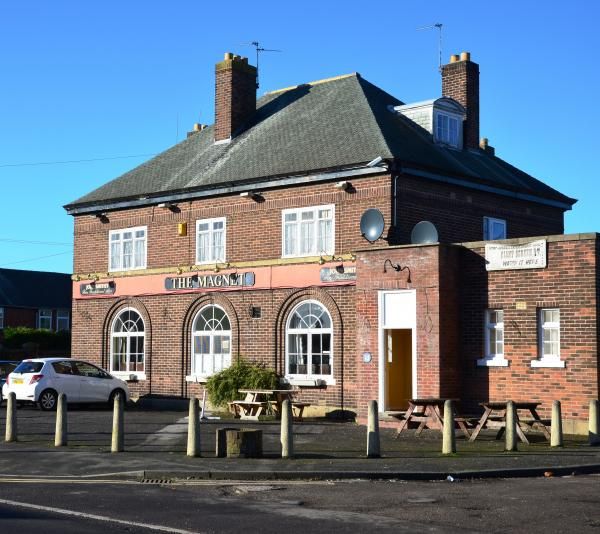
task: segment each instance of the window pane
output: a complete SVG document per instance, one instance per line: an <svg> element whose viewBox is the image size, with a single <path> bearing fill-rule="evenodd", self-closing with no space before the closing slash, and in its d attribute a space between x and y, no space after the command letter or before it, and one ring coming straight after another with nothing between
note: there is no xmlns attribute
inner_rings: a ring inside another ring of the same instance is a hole
<svg viewBox="0 0 600 534"><path fill-rule="evenodd" d="M120 251L121 247L119 242L112 242L111 245L111 255L110 270L116 270L120 269L121 261L120 255Z"/></svg>
<svg viewBox="0 0 600 534"><path fill-rule="evenodd" d="M297 245L296 241L297 225L295 224L286 224L284 230L284 255L293 255L297 254Z"/></svg>

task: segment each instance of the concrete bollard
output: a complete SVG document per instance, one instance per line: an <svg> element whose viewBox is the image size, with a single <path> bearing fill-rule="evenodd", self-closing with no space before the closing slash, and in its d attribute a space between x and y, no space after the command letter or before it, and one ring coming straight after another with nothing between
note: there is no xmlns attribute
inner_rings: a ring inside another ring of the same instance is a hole
<svg viewBox="0 0 600 534"><path fill-rule="evenodd" d="M189 401L189 414L188 429L187 452L187 456L192 457L196 457L200 456L200 437L199 404L198 399L192 397Z"/></svg>
<svg viewBox="0 0 600 534"><path fill-rule="evenodd" d="M454 415L454 408L452 400L446 400L444 404L444 415L443 420L444 424L443 433L443 437L442 454L452 454L456 452L455 426Z"/></svg>
<svg viewBox="0 0 600 534"><path fill-rule="evenodd" d="M118 394L114 396L113 419L111 453L124 452L124 409L123 402L124 402L122 394Z"/></svg>
<svg viewBox="0 0 600 534"><path fill-rule="evenodd" d="M55 437L55 446L57 447L66 446L68 437L67 434L68 430L67 425L67 399L65 394L61 393L58 397L58 400L56 416Z"/></svg>
<svg viewBox="0 0 600 534"><path fill-rule="evenodd" d="M16 394L13 392L9 392L7 401L6 418L5 441L8 442L16 442L18 438L17 425L16 400Z"/></svg>
<svg viewBox="0 0 600 534"><path fill-rule="evenodd" d="M517 416L515 406L513 401L508 401L506 410L505 423L505 451L512 452L518 450L517 443L517 432L516 428L517 420Z"/></svg>
<svg viewBox="0 0 600 534"><path fill-rule="evenodd" d="M378 403L374 400L370 400L368 406L368 419L367 442L367 458L378 458L381 456L380 451L380 437L378 419Z"/></svg>
<svg viewBox="0 0 600 534"><path fill-rule="evenodd" d="M555 399L552 406L551 431L551 440L550 447L563 447L562 415L561 417L561 402Z"/></svg>
<svg viewBox="0 0 600 534"><path fill-rule="evenodd" d="M589 438L589 444L592 446L600 446L600 419L599 400L591 400L589 406L589 430L588 434Z"/></svg>
<svg viewBox="0 0 600 534"><path fill-rule="evenodd" d="M293 458L294 454L293 439L293 420L292 403L287 399L282 402L281 425L281 433L280 437L281 445L281 458Z"/></svg>

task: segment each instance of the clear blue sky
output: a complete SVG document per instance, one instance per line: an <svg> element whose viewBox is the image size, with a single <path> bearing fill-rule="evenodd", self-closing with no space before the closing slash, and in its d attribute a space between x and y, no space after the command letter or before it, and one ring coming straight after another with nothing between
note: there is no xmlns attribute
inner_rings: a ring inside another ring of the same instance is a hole
<svg viewBox="0 0 600 534"><path fill-rule="evenodd" d="M257 39L263 46L284 51L262 55L260 95L266 91L354 71L406 102L440 96L437 31L417 31L418 27L443 22L443 62L453 53L469 50L481 71L481 135L489 137L499 156L579 201L565 219L568 233L600 230L598 152L600 72L598 68L600 4L594 1L496 2L453 1L403 2L397 0L280 2L272 0L215 2L201 1L47 1L13 0L0 3L0 172L2 204L0 210L0 267L72 272L72 220L61 207L140 163L183 138L194 122L212 123L214 111L214 66L226 50L254 57L252 48L241 44ZM123 157L136 157L51 165L15 165L35 163ZM54 245L26 243L20 241L58 242Z"/></svg>

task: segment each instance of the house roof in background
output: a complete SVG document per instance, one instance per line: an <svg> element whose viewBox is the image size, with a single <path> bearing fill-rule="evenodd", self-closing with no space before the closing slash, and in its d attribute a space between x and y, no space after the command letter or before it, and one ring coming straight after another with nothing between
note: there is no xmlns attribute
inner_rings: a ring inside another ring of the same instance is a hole
<svg viewBox="0 0 600 534"><path fill-rule="evenodd" d="M49 272L8 269L0 268L0 307L36 308L71 309L72 303L72 282L69 274Z"/></svg>
<svg viewBox="0 0 600 534"><path fill-rule="evenodd" d="M77 213L81 207L106 205L118 201L142 199L148 203L154 198L170 194L205 191L229 185L260 182L275 177L286 177L361 166L379 156L385 159L397 159L401 165L413 166L435 173L462 179L474 185L478 184L561 203L568 207L575 201L524 172L483 150L456 150L434 143L430 134L408 119L390 110L390 106L403 105L400 101L355 73L269 93L259 99L255 115L230 143L214 144L213 127L207 127L141 165L65 206L68 212Z"/></svg>

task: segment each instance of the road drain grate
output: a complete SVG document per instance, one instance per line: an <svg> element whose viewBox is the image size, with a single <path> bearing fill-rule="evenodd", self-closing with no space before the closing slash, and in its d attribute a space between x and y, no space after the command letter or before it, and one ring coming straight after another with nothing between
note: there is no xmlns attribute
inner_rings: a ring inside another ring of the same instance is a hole
<svg viewBox="0 0 600 534"><path fill-rule="evenodd" d="M172 480L168 479L142 479L140 482L144 484L158 484L156 485L172 484Z"/></svg>

